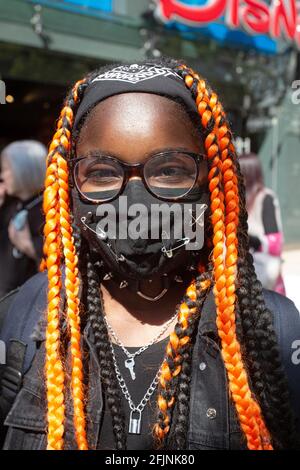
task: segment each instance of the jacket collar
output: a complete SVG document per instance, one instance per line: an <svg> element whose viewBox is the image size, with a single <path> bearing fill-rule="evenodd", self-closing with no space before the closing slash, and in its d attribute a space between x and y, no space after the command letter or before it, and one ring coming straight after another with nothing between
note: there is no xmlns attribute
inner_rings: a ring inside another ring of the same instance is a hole
<svg viewBox="0 0 300 470"><path fill-rule="evenodd" d="M216 323L216 307L214 298L213 289L211 288L202 307L202 311L198 326L198 336L207 335L207 336L212 335L216 337L218 335ZM31 338L33 341L40 342L45 341L46 337L46 333L47 323L46 315L43 315L39 320L35 326L32 335L31 333ZM90 330L90 322L89 319L84 329L83 336L86 340L88 338Z"/></svg>
<svg viewBox="0 0 300 470"><path fill-rule="evenodd" d="M218 333L216 323L216 307L214 297L213 289L211 288L206 298L202 308L202 311L198 326L198 336L207 336L211 335L216 338L218 337ZM83 335L85 339L87 339L90 331L90 322L89 319L85 327Z"/></svg>
<svg viewBox="0 0 300 470"><path fill-rule="evenodd" d="M213 288L211 288L204 302L198 328L198 335L218 335L218 332L216 322L216 307L214 295Z"/></svg>

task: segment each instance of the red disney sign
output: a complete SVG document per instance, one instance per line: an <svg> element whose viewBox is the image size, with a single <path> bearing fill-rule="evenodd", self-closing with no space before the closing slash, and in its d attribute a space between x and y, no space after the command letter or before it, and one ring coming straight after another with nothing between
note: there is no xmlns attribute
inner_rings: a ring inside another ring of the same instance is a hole
<svg viewBox="0 0 300 470"><path fill-rule="evenodd" d="M300 15L298 11L296 0L272 0L271 4L267 5L264 1L258 0L209 0L206 5L192 6L176 0L157 0L158 7L157 11L161 19L165 22L176 20L182 23L194 26L204 26L208 23L217 21L224 16L226 23L231 29L238 28L246 30L250 34L269 34L271 38L277 39L283 37L294 42L300 47Z"/></svg>

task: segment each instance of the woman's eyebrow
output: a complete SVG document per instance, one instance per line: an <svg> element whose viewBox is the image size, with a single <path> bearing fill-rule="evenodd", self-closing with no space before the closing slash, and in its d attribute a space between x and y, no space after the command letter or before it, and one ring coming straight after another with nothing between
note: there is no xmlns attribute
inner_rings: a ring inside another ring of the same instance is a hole
<svg viewBox="0 0 300 470"><path fill-rule="evenodd" d="M150 152L148 152L144 153L141 157L142 160L147 159L157 154L167 152L174 151L191 152L191 149L188 148L183 146L175 146L173 147L170 146L166 147L162 147L156 148ZM83 153L77 156L82 157L86 157L86 158L98 156L108 156L113 157L120 160L124 160L124 156L120 154L110 152L106 150L100 149L94 149Z"/></svg>
<svg viewBox="0 0 300 470"><path fill-rule="evenodd" d="M145 157L150 157L159 153L174 151L190 152L194 153L196 152L192 152L191 149L188 148L183 146L176 146L172 147L168 146L169 147L162 147L155 149L152 151L145 154Z"/></svg>

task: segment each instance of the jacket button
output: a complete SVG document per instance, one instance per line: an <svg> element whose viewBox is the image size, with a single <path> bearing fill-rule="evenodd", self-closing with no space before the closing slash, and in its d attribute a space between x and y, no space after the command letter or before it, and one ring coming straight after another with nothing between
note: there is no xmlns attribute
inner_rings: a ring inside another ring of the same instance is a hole
<svg viewBox="0 0 300 470"><path fill-rule="evenodd" d="M216 413L217 415L216 409L212 408L209 408L206 413L206 415L209 419L213 419L216 418Z"/></svg>
<svg viewBox="0 0 300 470"><path fill-rule="evenodd" d="M202 362L199 364L199 368L202 372L203 371L206 369L206 363Z"/></svg>

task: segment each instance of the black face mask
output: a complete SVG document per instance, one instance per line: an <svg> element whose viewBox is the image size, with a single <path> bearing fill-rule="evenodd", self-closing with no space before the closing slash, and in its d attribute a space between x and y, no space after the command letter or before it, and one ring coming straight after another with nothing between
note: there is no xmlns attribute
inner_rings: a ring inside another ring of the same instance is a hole
<svg viewBox="0 0 300 470"><path fill-rule="evenodd" d="M209 205L209 193L206 186L198 187L184 202L180 201L166 202L151 195L140 180L129 181L122 195L107 204L114 207L116 218L104 212L105 204L97 205L83 200L75 189L73 189L73 199L75 223L81 228L82 234L88 243L90 252L94 261L102 261L105 266L106 277L117 277L124 286L135 283L143 279L149 279L159 276L167 277L192 264L199 252L195 250L186 250L184 245L188 242L183 230L181 238L176 238L176 232L174 232L174 222L178 223L178 213L170 212L170 224L166 232L162 216L157 217L151 216L152 205L170 207L176 203L181 209L182 217L180 222L183 226L187 221L183 215L184 204L188 204L192 209L194 218L196 204L204 204ZM130 214L126 209L139 202L147 209L147 213ZM132 228L136 228L138 233L138 239L132 239ZM120 204L120 199L123 195L127 197L127 204ZM108 227L113 227L116 233L111 233ZM172 195L176 196L176 187L172 190ZM158 238L153 239L153 232ZM196 220L190 217L189 222ZM107 224L104 228L104 217ZM99 216L99 208L103 216ZM208 210L203 214L207 217Z"/></svg>

